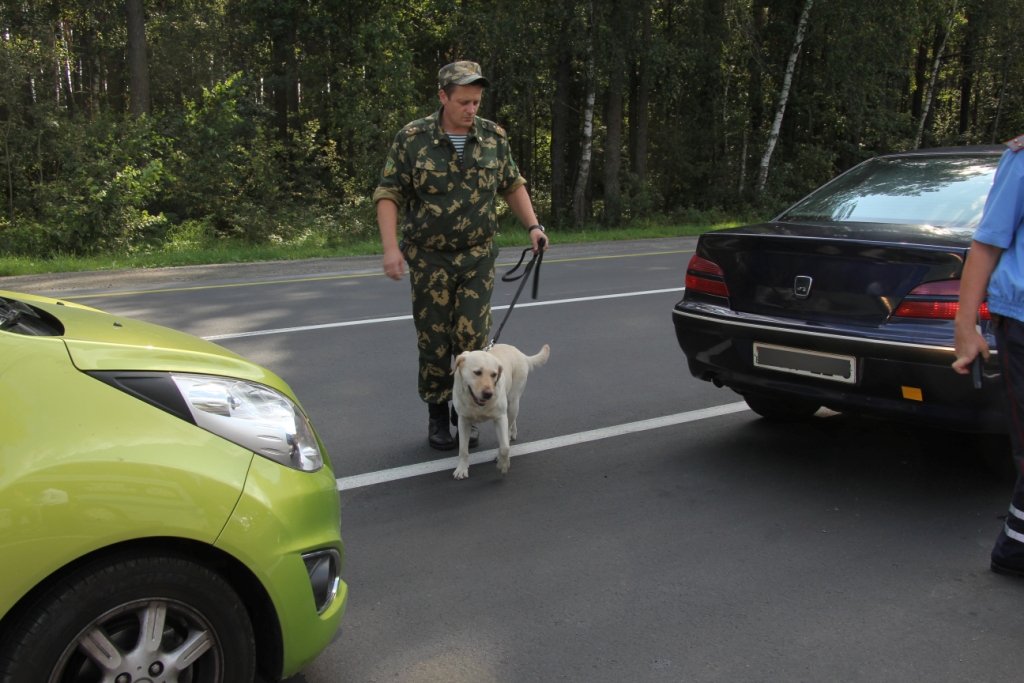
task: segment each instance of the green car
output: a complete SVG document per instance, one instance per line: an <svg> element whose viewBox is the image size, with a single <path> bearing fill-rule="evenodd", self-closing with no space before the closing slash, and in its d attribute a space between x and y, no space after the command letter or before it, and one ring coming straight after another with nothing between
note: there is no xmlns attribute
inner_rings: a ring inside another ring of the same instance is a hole
<svg viewBox="0 0 1024 683"><path fill-rule="evenodd" d="M344 555L335 479L321 443L289 387L278 376L218 346L183 333L53 299L0 291L0 683L230 683L280 679L301 670L329 644L339 627L347 601L347 586L340 579Z"/></svg>

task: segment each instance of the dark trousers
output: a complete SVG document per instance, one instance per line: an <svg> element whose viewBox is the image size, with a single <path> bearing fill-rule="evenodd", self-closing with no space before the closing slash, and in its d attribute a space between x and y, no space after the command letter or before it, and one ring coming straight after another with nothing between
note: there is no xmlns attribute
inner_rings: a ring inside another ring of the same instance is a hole
<svg viewBox="0 0 1024 683"><path fill-rule="evenodd" d="M994 563L1013 569L1024 569L1024 476L1021 468L1024 461L1024 322L1004 316L994 317L999 362L1006 389L1006 410L1014 460L1018 475L1004 529L1000 532L991 556Z"/></svg>
<svg viewBox="0 0 1024 683"><path fill-rule="evenodd" d="M453 380L451 372L451 357L462 352L481 349L486 345L491 323L490 299L494 286L494 272L498 249L491 241L483 245L455 252L445 252L407 245L404 252L410 271L414 323L416 329L419 354L418 390L422 401L430 403L442 403L451 399Z"/></svg>

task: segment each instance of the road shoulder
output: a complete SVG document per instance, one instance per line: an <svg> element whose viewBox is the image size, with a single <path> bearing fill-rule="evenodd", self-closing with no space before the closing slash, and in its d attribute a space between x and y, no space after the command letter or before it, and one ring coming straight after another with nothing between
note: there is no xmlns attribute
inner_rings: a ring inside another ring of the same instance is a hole
<svg viewBox="0 0 1024 683"><path fill-rule="evenodd" d="M175 285L197 284L212 285L260 281L289 280L303 278L377 273L380 269L380 256L326 258L159 268L43 274L0 277L0 290L15 291L53 296L136 290L143 291ZM621 241L552 245L544 257L548 260L622 254L671 251L693 249L698 237L680 237ZM519 249L506 247L502 250L501 263L518 257Z"/></svg>

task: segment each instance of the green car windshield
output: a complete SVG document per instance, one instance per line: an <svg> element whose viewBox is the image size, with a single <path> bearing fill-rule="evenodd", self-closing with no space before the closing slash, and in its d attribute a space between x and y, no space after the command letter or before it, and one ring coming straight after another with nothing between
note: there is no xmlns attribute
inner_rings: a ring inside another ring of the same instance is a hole
<svg viewBox="0 0 1024 683"><path fill-rule="evenodd" d="M827 221L925 225L946 228L975 228L980 220L999 159L999 155L916 155L904 157L874 159L857 167L816 191L779 217L781 221Z"/></svg>

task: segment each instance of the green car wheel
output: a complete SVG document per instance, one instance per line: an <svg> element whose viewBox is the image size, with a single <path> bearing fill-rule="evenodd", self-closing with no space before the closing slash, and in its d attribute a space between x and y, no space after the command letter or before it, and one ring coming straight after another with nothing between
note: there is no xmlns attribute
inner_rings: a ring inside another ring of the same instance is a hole
<svg viewBox="0 0 1024 683"><path fill-rule="evenodd" d="M224 579L210 569L186 558L163 555L141 556L135 554L89 563L46 592L22 617L16 632L23 634L0 653L0 681L7 683L43 682L54 683L251 683L255 673L255 641L251 621L241 600Z"/></svg>

